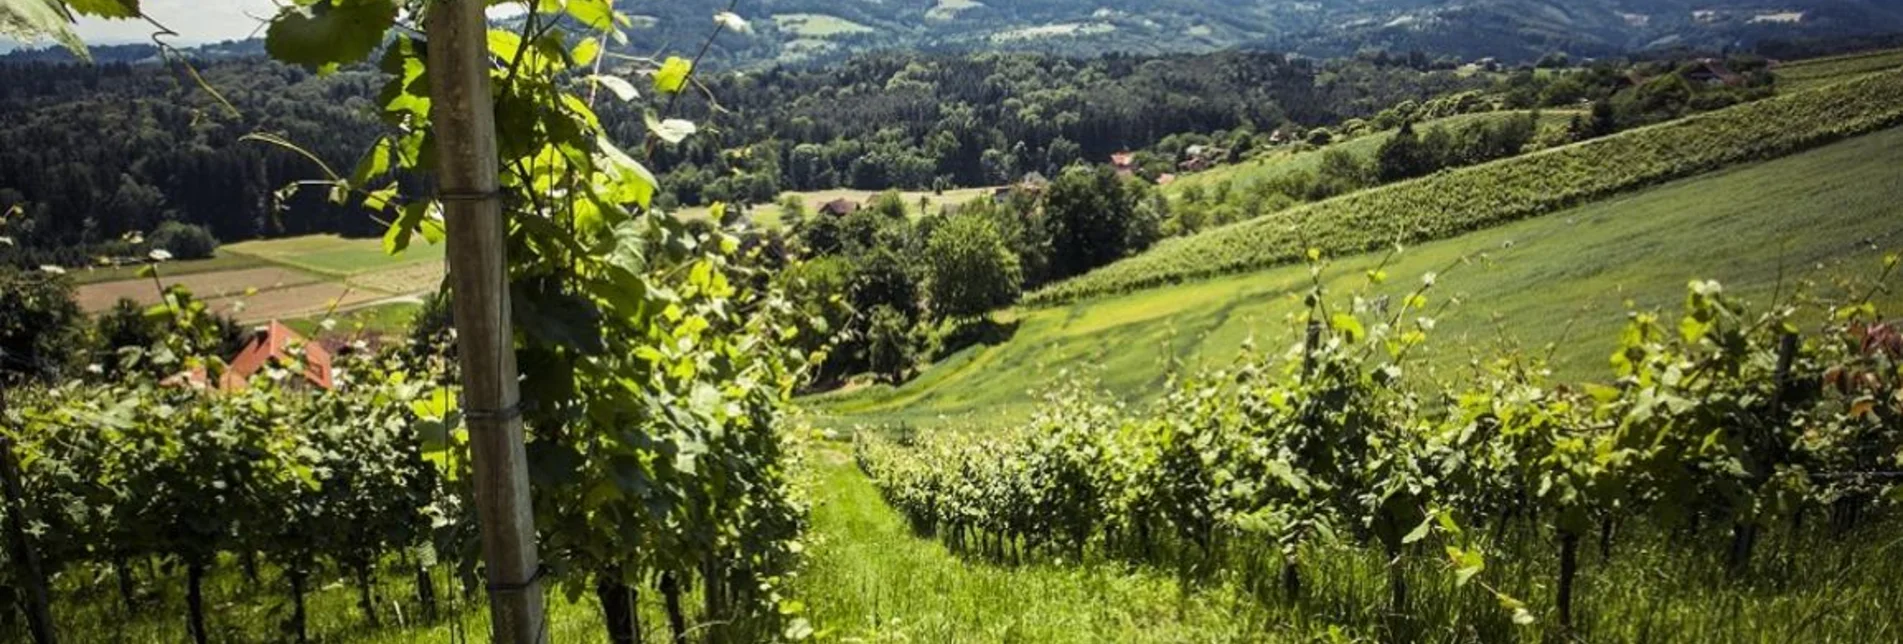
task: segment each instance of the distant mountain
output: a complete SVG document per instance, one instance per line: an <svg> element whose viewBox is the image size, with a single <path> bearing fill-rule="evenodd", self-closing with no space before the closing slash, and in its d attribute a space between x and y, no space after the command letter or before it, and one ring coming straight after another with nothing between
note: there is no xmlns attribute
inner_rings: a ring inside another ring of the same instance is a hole
<svg viewBox="0 0 1903 644"><path fill-rule="evenodd" d="M1773 41L1847 42L1876 35L1903 33L1903 0L739 0L735 11L750 22L752 34L723 34L709 51L708 63L725 67L836 61L867 50L896 49L949 52L995 50L1070 54L1197 52L1246 46L1329 58L1369 50L1527 62L1556 51L1579 57L1600 57L1671 48L1719 51L1754 48ZM694 49L713 27L712 15L728 6L730 0L670 0L629 4L637 17L627 50L643 54ZM255 45L224 43L201 49L215 56L256 52ZM148 55L149 46L107 47L106 58ZM62 55L43 52L15 51L0 60Z"/></svg>
<svg viewBox="0 0 1903 644"><path fill-rule="evenodd" d="M755 34L723 36L714 51L720 61L747 63L833 59L871 49L1048 51L1082 55L1107 52L1158 53L1249 46L1321 56L1344 55L1370 49L1526 62L1555 51L1578 57L1599 57L1659 48L1740 49L1768 41L1835 39L1903 32L1903 3L1890 0L741 0L736 11L753 23ZM695 42L727 0L681 0L641 5L648 17L636 31L636 50Z"/></svg>

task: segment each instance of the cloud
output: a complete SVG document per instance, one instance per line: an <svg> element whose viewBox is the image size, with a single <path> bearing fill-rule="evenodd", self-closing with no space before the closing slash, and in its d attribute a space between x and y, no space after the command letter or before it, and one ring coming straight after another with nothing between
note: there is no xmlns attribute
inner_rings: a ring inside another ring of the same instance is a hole
<svg viewBox="0 0 1903 644"><path fill-rule="evenodd" d="M276 5L270 0L143 0L140 4L144 13L177 33L169 42L181 45L192 45L245 38L262 34L262 21L277 13ZM124 20L104 20L82 17L76 28L83 39L92 44L118 44L132 42L149 42L156 28L144 21Z"/></svg>

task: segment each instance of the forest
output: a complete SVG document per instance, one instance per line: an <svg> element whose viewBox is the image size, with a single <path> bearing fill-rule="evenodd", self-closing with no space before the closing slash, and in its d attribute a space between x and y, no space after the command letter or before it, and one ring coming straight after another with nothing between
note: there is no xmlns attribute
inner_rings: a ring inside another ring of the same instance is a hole
<svg viewBox="0 0 1903 644"><path fill-rule="evenodd" d="M826 68L777 67L757 72L708 74L678 105L684 115L704 124L700 134L654 156L655 170L664 176L661 207L771 203L784 191L848 188L867 191L1003 185L1033 172L1051 178L1073 163L1104 164L1112 153L1131 150L1148 178L1170 173L1188 145L1212 144L1236 160L1284 141L1336 139L1438 113L1608 103L1596 129L1623 128L1750 98L1769 90L1708 90L1670 80L1679 61L1603 61L1559 75L1528 67L1462 72L1454 60L1380 53L1328 62L1268 53L1232 51L1201 55L1068 57L1033 54L869 54ZM366 145L388 129L374 115L381 75L367 65L324 76L240 52L196 63L202 85L183 64L120 61L91 66L30 60L0 63L0 209L18 220L0 257L17 266L78 265L125 253L124 236L152 232L165 220L194 225L225 242L322 232L372 236L390 217L329 201L320 191L289 189L294 183L353 166ZM618 104L601 107L606 131L618 141L639 140L647 130L638 106ZM1732 66L1755 88L1764 86L1762 59L1737 58ZM312 157L259 139L257 133L299 143ZM1630 76L1661 79L1627 92ZM1541 64L1565 66L1563 56Z"/></svg>

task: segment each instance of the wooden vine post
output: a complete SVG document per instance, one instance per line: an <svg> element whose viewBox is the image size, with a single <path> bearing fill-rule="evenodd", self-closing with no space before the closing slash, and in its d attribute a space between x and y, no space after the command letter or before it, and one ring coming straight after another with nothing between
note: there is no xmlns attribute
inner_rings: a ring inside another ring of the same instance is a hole
<svg viewBox="0 0 1903 644"><path fill-rule="evenodd" d="M436 179L447 228L447 250L465 401L464 416L469 428L475 493L495 642L515 644L541 644L548 641L532 510L507 279L506 228L498 192L499 163L491 88L485 3L479 0L441 0L431 3L424 23L429 36L428 65L438 168Z"/></svg>

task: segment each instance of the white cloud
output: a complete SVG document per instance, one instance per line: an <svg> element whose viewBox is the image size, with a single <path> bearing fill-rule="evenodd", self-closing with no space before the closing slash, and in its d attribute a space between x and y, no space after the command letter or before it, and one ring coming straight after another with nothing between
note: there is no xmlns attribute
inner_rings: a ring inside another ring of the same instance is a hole
<svg viewBox="0 0 1903 644"><path fill-rule="evenodd" d="M262 34L262 21L277 13L277 5L271 0L142 0L141 7L146 14L178 34L167 41L177 45L193 45L244 38ZM149 43L157 28L142 20L104 20L81 16L75 29L87 43L101 44ZM0 37L0 51L11 49L12 42ZM42 41L36 45L46 46L51 41Z"/></svg>

